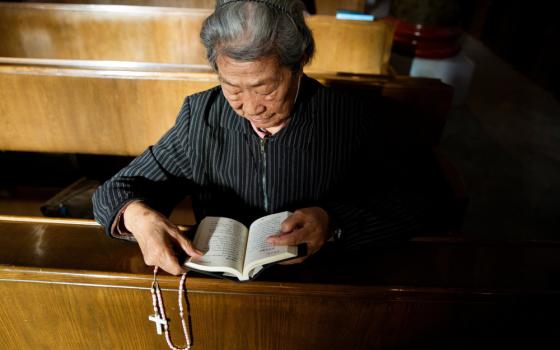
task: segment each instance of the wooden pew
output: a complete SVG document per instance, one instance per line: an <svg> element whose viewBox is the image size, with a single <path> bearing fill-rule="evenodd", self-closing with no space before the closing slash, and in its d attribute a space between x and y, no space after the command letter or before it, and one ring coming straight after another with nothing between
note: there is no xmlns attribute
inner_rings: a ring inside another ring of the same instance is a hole
<svg viewBox="0 0 560 350"><path fill-rule="evenodd" d="M335 15L337 10L342 9L363 12L365 9L366 1L364 0L328 0L315 0L316 13L322 15Z"/></svg>
<svg viewBox="0 0 560 350"><path fill-rule="evenodd" d="M44 3L67 4L80 4L89 5L93 4L98 5L121 5L144 6L171 7L196 8L205 9L214 9L215 5L215 0L49 0L47 1L40 1ZM23 0L22 2L35 3L38 1L32 0Z"/></svg>
<svg viewBox="0 0 560 350"><path fill-rule="evenodd" d="M211 0L50 0L42 2L61 4L85 4L124 5L147 6L172 7L214 9L215 5L215 1ZM358 11L364 11L366 0L316 0L315 5L316 13L322 15L335 15L338 9L342 9ZM22 1L32 3L37 1L29 0Z"/></svg>
<svg viewBox="0 0 560 350"><path fill-rule="evenodd" d="M271 269L259 282L240 284L192 275L187 284L195 345L205 349L322 348L396 348L422 342L438 345L435 333L442 330L465 337L475 331L475 341L492 337L484 327L494 322L508 321L511 297L522 301L524 307L513 320L524 319L531 297L557 293L546 282L508 286L505 278L496 284L484 280L493 274L470 280L471 274L485 262L472 263L470 257L480 258L479 251L460 251L459 260L453 260L457 250L453 246L442 248L432 247L428 250L408 248L397 254L380 254L378 262L363 262L356 271L342 265L323 265L336 255L299 267ZM136 245L104 238L100 228L91 221L46 220L35 217L17 218L2 216L0 220L0 295L5 301L0 307L0 335L8 349L39 347L66 348L96 347L101 348L165 348L164 340L156 335L147 315L152 311L148 288L152 279ZM0 108L8 128L0 129L0 150L94 154L136 155L153 142L172 124L184 96L217 84L215 75L200 65L187 65L180 62L161 64L73 60L39 59L5 58L0 62ZM432 132L424 135L433 145L437 143L451 98L451 88L437 81L381 76L337 74L330 72L310 71L311 75L327 85L346 88L350 85L359 93L373 93L380 98L395 102L404 101L425 110L420 116L431 116ZM175 317L177 278L165 276L161 278L168 312ZM419 262L428 263L427 271L435 275L424 277L418 273ZM175 335L179 335L176 316L172 328ZM534 288L528 295L519 289ZM397 263L408 256L404 266ZM431 106L429 97L439 102ZM425 314L434 315L428 323Z"/></svg>
<svg viewBox="0 0 560 350"><path fill-rule="evenodd" d="M264 272L256 282L240 283L206 277L192 272L187 278L187 299L195 349L414 349L545 348L545 344L556 344L560 293L557 274L560 269L560 246L556 243L543 244L527 242L472 242L453 239L422 239L400 246L370 252L369 257L347 256L346 264L331 246L302 266L275 266ZM0 218L0 335L4 349L48 348L53 349L105 348L166 349L165 340L156 334L154 324L147 319L153 312L149 290L153 273L146 267L136 246L127 242L106 239L99 227L82 223L20 222ZM174 339L177 345L183 345L177 312L177 291L179 279L162 273L159 277Z"/></svg>
<svg viewBox="0 0 560 350"><path fill-rule="evenodd" d="M204 10L135 7L0 3L0 28L11 28L0 32L4 40L0 46L0 55L13 57L0 57L0 104L10 128L0 131L0 150L13 151L134 156L156 141L172 124L184 96L218 84L215 75L207 69L198 37L200 21L211 12ZM335 73L342 71L350 71L387 74L392 27L382 22L368 24L349 21L334 21L331 17L315 16L309 18L318 43L318 53L313 65L305 71L329 86L349 80L388 100L405 101L429 91L437 92L431 97L439 97L437 106L444 106L435 112L430 104L425 108L430 121L429 134L423 133L433 144L437 144L448 108L449 87L435 81L427 83L435 89L420 88L412 80L395 78L403 83L392 84L396 79L386 76L358 76ZM178 52L177 45L161 43L166 40L179 43L190 56ZM0 207L11 208L9 199ZM143 60L176 63L150 63ZM9 193L27 192L16 189ZM39 199L32 198L35 207ZM339 56L333 61L332 52ZM181 27L188 35L176 29ZM68 31L74 34L67 38Z"/></svg>
<svg viewBox="0 0 560 350"><path fill-rule="evenodd" d="M136 156L149 145L155 143L174 122L178 111L185 96L219 84L214 72L172 66L172 71L165 65L137 65L135 69L113 65L102 70L94 66L86 67L66 65L55 66L53 61L32 64L27 60L20 64L12 60L5 64L0 60L0 108L3 112L3 118L9 127L0 129L0 150L16 151L103 154ZM387 101L407 103L413 106L415 113L402 120L403 129L412 130L430 143L436 145L441 135L452 93L451 89L437 80L425 79L344 76L333 74L311 74L325 84L368 94L369 98L380 98L380 105ZM410 123L424 125L424 130L413 127ZM399 115L386 115L397 123Z"/></svg>
<svg viewBox="0 0 560 350"><path fill-rule="evenodd" d="M215 73L187 66L150 64L118 65L114 61L110 66L104 62L0 59L0 108L3 112L3 119L8 127L0 129L0 150L8 151L92 155L135 156L157 141L174 122L183 99L187 95L210 88L218 83ZM451 88L437 80L401 77L358 76L334 74L311 74L315 78L326 85L360 94L365 94L364 98L377 99L380 106L398 106L396 109L380 109L379 113L385 117L394 133L394 144L413 141L438 146L452 95ZM19 183L8 187L0 185L0 213L33 216L40 215L39 208L46 200L63 189L47 182L48 188L27 189L25 184ZM175 222L183 224L195 224L190 202L179 206L172 217ZM462 220L466 200L463 187L459 185L457 192L456 229ZM57 178L56 171L38 169L43 177ZM67 186L88 173L82 173L63 186ZM119 169L109 167L105 175L109 176ZM6 168L18 166L7 163Z"/></svg>
<svg viewBox="0 0 560 350"><path fill-rule="evenodd" d="M128 155L137 155L150 144L158 140L173 123L185 96L207 89L217 84L216 75L208 72L174 72L140 71L100 70L36 66L0 65L0 97L4 119L11 127L1 129L0 150L19 151Z"/></svg>
<svg viewBox="0 0 560 350"><path fill-rule="evenodd" d="M155 6L172 7L195 8L214 9L215 5L215 1L211 0L50 0L43 2L62 4L94 4L117 5ZM357 11L364 11L366 0L317 0L315 3L315 9L317 14L324 15L335 15L338 9L343 9ZM23 2L37 2L32 0L26 0Z"/></svg>
<svg viewBox="0 0 560 350"><path fill-rule="evenodd" d="M207 66L204 49L198 38L202 21L213 11L205 9L170 8L139 6L84 5L68 4L0 3L0 57L82 60L97 60L150 62ZM362 74L389 74L389 57L394 27L391 23L380 21L364 23L353 21L340 21L331 16L311 16L306 18L315 36L317 52L313 62L306 68L306 72L342 72Z"/></svg>

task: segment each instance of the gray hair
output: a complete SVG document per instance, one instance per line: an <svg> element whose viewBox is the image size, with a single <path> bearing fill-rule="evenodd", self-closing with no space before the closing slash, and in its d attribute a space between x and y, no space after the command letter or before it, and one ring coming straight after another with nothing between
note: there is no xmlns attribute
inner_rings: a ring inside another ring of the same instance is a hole
<svg viewBox="0 0 560 350"><path fill-rule="evenodd" d="M304 5L298 0L284 0L238 1L218 0L215 12L204 21L200 36L203 43L206 48L208 61L217 72L216 60L220 54L236 60L250 61L269 56L274 56L278 59L280 64L294 71L298 71L311 60L315 49L315 45L311 31L306 24L303 15ZM279 7L277 3L282 3Z"/></svg>

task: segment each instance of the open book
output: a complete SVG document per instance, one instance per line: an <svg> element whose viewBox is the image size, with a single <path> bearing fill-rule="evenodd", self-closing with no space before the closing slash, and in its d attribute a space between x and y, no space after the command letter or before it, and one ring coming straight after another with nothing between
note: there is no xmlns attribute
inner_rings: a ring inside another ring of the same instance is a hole
<svg viewBox="0 0 560 350"><path fill-rule="evenodd" d="M224 277L237 277L241 282L254 278L262 269L265 265L293 258L298 256L298 246L275 246L265 242L268 236L278 234L282 223L291 213L286 211L262 217L252 223L248 229L241 223L233 219L222 217L206 217L200 223L196 231L193 242L194 246L199 250L206 253L201 257L194 257L187 260L184 265L194 270L201 272L219 273Z"/></svg>

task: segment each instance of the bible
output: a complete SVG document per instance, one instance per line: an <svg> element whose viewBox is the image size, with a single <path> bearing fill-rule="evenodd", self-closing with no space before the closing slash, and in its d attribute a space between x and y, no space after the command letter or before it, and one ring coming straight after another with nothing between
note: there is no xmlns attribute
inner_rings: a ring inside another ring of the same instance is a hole
<svg viewBox="0 0 560 350"><path fill-rule="evenodd" d="M245 281L255 278L260 271L266 266L282 261L297 257L303 254L301 247L295 246L276 246L269 244L266 240L269 236L279 234L282 222L292 213L288 212L282 212L262 217L254 221L249 228L236 220L224 217L205 217L200 223L195 233L193 243L196 248L205 254L200 257L190 257L184 264L192 270L228 278L236 278L241 281Z"/></svg>

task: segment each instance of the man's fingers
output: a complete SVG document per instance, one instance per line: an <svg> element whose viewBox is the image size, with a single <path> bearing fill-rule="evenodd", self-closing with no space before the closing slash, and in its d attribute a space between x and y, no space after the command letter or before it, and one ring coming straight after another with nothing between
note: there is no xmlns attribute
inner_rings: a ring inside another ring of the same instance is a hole
<svg viewBox="0 0 560 350"><path fill-rule="evenodd" d="M178 264L177 258L170 249L166 254L162 255L159 263L158 264L159 267L173 275L179 275L183 273L187 272L187 269Z"/></svg>
<svg viewBox="0 0 560 350"><path fill-rule="evenodd" d="M157 266L171 274L176 275L186 272L186 268L180 266L176 257L171 247L166 245L160 248L160 250L156 253L153 251L145 255L145 264L152 266Z"/></svg>
<svg viewBox="0 0 560 350"><path fill-rule="evenodd" d="M281 233L288 233L293 231L297 229L301 224L300 220L297 214L293 214L289 216L282 222L280 230L281 230Z"/></svg>
<svg viewBox="0 0 560 350"><path fill-rule="evenodd" d="M139 245L143 255L145 263L150 266L157 266L171 274L176 275L187 272L187 269L179 264L174 248L181 247L189 256L200 256L203 254L194 248L191 241L184 237L179 228L160 213L154 210L140 201L131 204L127 207L124 214L126 222L135 224L127 228L131 230Z"/></svg>
<svg viewBox="0 0 560 350"><path fill-rule="evenodd" d="M182 232L178 230L173 230L170 234L187 254L192 257L198 257L203 255L203 253L194 247L193 243L187 238L183 236Z"/></svg>
<svg viewBox="0 0 560 350"><path fill-rule="evenodd" d="M308 256L303 256L305 257L302 257L281 262L278 264L285 265L289 265L302 263Z"/></svg>
<svg viewBox="0 0 560 350"><path fill-rule="evenodd" d="M300 243L302 243L301 240L301 236L298 231L293 231L293 232L286 234L282 234L270 236L267 238L267 242L274 245L296 245Z"/></svg>

